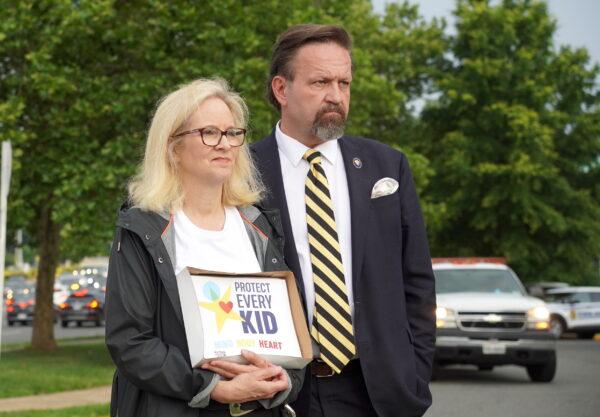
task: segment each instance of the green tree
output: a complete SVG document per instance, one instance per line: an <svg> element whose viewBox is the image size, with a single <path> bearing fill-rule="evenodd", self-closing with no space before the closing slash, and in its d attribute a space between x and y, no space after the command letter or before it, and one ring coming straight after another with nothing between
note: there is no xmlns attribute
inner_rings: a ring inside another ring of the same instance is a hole
<svg viewBox="0 0 600 417"><path fill-rule="evenodd" d="M600 153L600 96L597 83L598 65L591 65L585 49L556 48L553 42L556 24L543 1L523 0L459 0L456 9L456 35L452 37L448 70L440 74L437 84L440 94L439 99L430 102L422 117L429 128L429 136L419 149L432 161L436 176L427 189L434 201L447 203L442 226L433 239L434 253L441 256L464 255L504 255L526 280L556 280L580 283L592 280L597 271L595 266L600 253L600 202L598 188Z"/></svg>
<svg viewBox="0 0 600 417"><path fill-rule="evenodd" d="M66 258L75 260L84 255L105 254L109 248L117 209L126 196L126 185L141 157L147 128L156 100L179 84L196 78L218 75L228 80L246 99L251 110L252 140L268 134L278 117L264 99L269 57L276 36L290 25L303 22L335 23L345 25L355 37L356 78L349 132L373 137L401 147L411 155L419 187L424 187L432 173L426 158L411 149L410 137L416 123L409 104L422 93L428 78L422 74L442 54L440 26L423 22L412 5L391 6L383 19L375 15L368 0L294 0L287 2L264 0L258 2L227 0L184 1L58 0L0 0L0 138L13 140L15 158L9 217L12 228L24 227L39 256L33 346L38 349L54 349L52 290L57 263Z"/></svg>
<svg viewBox="0 0 600 417"><path fill-rule="evenodd" d="M35 317L32 345L39 349L55 348L52 323L52 289L57 263L61 258L108 252L116 211L125 196L125 185L140 158L146 128L155 101L179 83L203 76L220 75L231 80L233 74L251 74L257 58L265 55L267 37L261 40L261 24L256 13L243 13L237 2L208 1L201 4L187 2L83 1L56 0L52 1L0 2L0 54L3 58L0 69L2 137L11 139L15 146L15 169L11 199L10 219L14 225L26 226L39 254ZM264 2L265 9L275 8L275 2Z"/></svg>

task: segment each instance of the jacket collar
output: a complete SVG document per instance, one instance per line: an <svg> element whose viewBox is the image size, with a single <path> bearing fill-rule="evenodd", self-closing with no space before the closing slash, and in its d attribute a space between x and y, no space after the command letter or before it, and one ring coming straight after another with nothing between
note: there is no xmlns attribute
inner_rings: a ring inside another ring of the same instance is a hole
<svg viewBox="0 0 600 417"><path fill-rule="evenodd" d="M174 268L176 254L175 247L175 232L173 226L172 215L168 213L159 213L142 210L138 208L131 208L124 206L121 210L117 223L118 226L129 230L138 235L146 247L153 260L168 297L172 304L179 320L183 325L183 316ZM268 239L267 235L254 224L261 215L261 210L255 206L239 207L241 214L261 268L264 270L264 255L267 251ZM274 221L269 222L278 234L282 236L281 225ZM264 215L272 215L277 220L276 211L265 211Z"/></svg>

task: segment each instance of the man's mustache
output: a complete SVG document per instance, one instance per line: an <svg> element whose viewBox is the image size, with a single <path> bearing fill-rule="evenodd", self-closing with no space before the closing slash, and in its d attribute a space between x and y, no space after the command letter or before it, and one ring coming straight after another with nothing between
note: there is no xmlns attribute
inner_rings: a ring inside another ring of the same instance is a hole
<svg viewBox="0 0 600 417"><path fill-rule="evenodd" d="M342 106L341 105L333 104L328 104L321 108L316 115L315 119L318 120L327 113L331 112L335 112L339 114L342 118L344 120L346 119L346 115L344 110Z"/></svg>

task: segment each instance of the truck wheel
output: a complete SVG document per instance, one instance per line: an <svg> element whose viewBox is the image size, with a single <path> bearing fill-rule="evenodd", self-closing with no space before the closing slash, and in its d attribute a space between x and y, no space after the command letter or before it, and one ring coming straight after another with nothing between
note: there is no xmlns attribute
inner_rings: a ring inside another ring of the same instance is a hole
<svg viewBox="0 0 600 417"><path fill-rule="evenodd" d="M13 321L8 321L8 326L10 327L14 326L15 322Z"/></svg>
<svg viewBox="0 0 600 417"><path fill-rule="evenodd" d="M577 333L578 338L581 339L592 339L595 335L596 332L579 332L581 333Z"/></svg>
<svg viewBox="0 0 600 417"><path fill-rule="evenodd" d="M532 382L551 382L555 376L556 370L556 356L555 352L553 352L550 359L546 362L542 364L536 365L527 365L527 372Z"/></svg>
<svg viewBox="0 0 600 417"><path fill-rule="evenodd" d="M64 328L68 327L69 323L68 321L61 321L61 327Z"/></svg>
<svg viewBox="0 0 600 417"><path fill-rule="evenodd" d="M552 316L550 322L550 329L553 334L559 339L561 338L566 329L566 324L562 318L556 316Z"/></svg>
<svg viewBox="0 0 600 417"><path fill-rule="evenodd" d="M478 365L479 372L480 371L492 371L494 367L493 365Z"/></svg>

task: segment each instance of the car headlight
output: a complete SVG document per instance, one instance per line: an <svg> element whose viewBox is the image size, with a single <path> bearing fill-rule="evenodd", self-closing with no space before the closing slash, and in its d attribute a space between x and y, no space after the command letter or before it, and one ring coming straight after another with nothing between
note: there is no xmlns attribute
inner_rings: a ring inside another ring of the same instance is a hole
<svg viewBox="0 0 600 417"><path fill-rule="evenodd" d="M546 306L538 306L531 309L527 311L527 327L540 330L545 330L549 329L550 312Z"/></svg>
<svg viewBox="0 0 600 417"><path fill-rule="evenodd" d="M436 309L436 328L457 328L455 314L453 310L445 307L438 306Z"/></svg>
<svg viewBox="0 0 600 417"><path fill-rule="evenodd" d="M528 317L538 320L546 321L550 318L550 313L547 307L543 306L538 306L528 311Z"/></svg>

